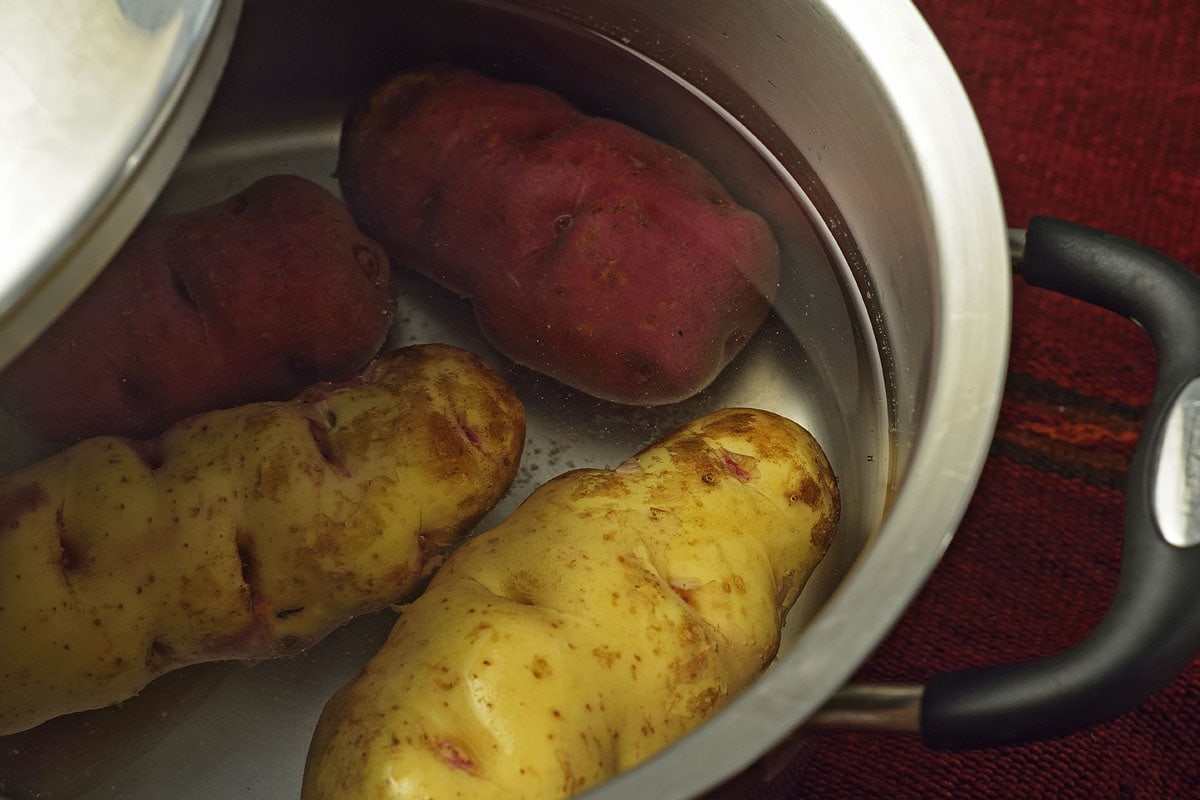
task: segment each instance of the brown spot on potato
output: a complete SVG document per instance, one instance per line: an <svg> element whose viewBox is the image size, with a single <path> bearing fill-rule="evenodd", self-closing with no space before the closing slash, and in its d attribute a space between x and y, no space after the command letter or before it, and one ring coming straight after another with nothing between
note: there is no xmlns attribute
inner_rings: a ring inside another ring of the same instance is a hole
<svg viewBox="0 0 1200 800"><path fill-rule="evenodd" d="M613 664L621 658L621 652L610 649L606 646L602 645L592 650L594 657L607 668L612 668Z"/></svg>
<svg viewBox="0 0 1200 800"><path fill-rule="evenodd" d="M838 519L836 514L822 516L810 533L810 540L817 551L822 553L827 552L831 546L836 534L838 526Z"/></svg>
<svg viewBox="0 0 1200 800"><path fill-rule="evenodd" d="M541 679L549 676L553 674L553 669L547 660L541 656L534 656L528 667L530 671L536 679Z"/></svg>
<svg viewBox="0 0 1200 800"><path fill-rule="evenodd" d="M535 606L539 603L532 588L525 581L530 576L515 576L505 583L501 594L521 606Z"/></svg>
<svg viewBox="0 0 1200 800"><path fill-rule="evenodd" d="M762 423L764 418L777 416L768 412L752 409L731 409L726 413L715 415L710 423L705 426L705 431L708 435L720 437L725 436L740 438L757 433L761 434L763 430Z"/></svg>
<svg viewBox="0 0 1200 800"><path fill-rule="evenodd" d="M712 449L701 437L686 435L672 438L666 441L665 446L674 465L681 471L690 471L695 473L703 479L718 468L723 468ZM716 474L712 474L712 479L704 482L709 483L715 482Z"/></svg>
<svg viewBox="0 0 1200 800"><path fill-rule="evenodd" d="M413 428L419 427L426 431L425 438L429 452L427 467L433 480L450 480L468 470L476 457L465 445L469 440L457 419L451 419L439 412L431 411L414 415Z"/></svg>
<svg viewBox="0 0 1200 800"><path fill-rule="evenodd" d="M476 642L483 633L492 628L492 624L487 622L479 622L466 636L467 642Z"/></svg>
<svg viewBox="0 0 1200 800"><path fill-rule="evenodd" d="M532 606L537 604L537 597L540 587L535 577L527 573L519 573L506 580L501 590L502 596L517 604Z"/></svg>
<svg viewBox="0 0 1200 800"><path fill-rule="evenodd" d="M586 480L572 479L572 500L607 498L614 499L621 499L630 495L631 490L624 475L606 471L595 471L586 476Z"/></svg>
<svg viewBox="0 0 1200 800"><path fill-rule="evenodd" d="M803 503L811 508L817 508L820 502L822 493L819 485L810 476L805 476L798 486L794 490L788 500L793 503L798 502Z"/></svg>
<svg viewBox="0 0 1200 800"><path fill-rule="evenodd" d="M689 699L686 707L688 714L694 718L702 719L707 718L720 702L724 693L717 687L709 687Z"/></svg>
<svg viewBox="0 0 1200 800"><path fill-rule="evenodd" d="M696 588L700 588L694 582L688 581L686 582L673 580L668 583L671 589L684 603L690 606L694 604L693 594Z"/></svg>

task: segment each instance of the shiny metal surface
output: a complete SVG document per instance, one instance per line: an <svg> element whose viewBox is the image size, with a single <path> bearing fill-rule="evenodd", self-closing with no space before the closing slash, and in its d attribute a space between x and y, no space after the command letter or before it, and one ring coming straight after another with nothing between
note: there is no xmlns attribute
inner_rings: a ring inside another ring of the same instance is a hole
<svg viewBox="0 0 1200 800"><path fill-rule="evenodd" d="M242 0L41 0L0 4L0 174L0 242L0 367L8 363L87 285L149 208L182 154L211 97L230 43Z"/></svg>
<svg viewBox="0 0 1200 800"><path fill-rule="evenodd" d="M1002 210L984 143L957 77L918 14L906 0L810 0L794 3L727 3L720 0L359 1L333 12L322 0L248 0L224 81L195 142L159 198L156 212L192 206L223 197L270 171L298 172L333 188L338 126L349 100L400 66L438 58L466 61L505 77L546 83L594 113L617 117L690 151L771 222L784 251L785 277L771 321L711 390L678 407L631 409L590 401L509 365L481 340L460 300L412 276L404 278L392 345L437 339L471 347L502 368L529 408L529 441L514 492L482 526L507 513L540 482L572 466L612 465L677 423L721 405L754 405L782 412L809 427L828 450L843 491L845 515L837 544L788 618L778 660L757 683L690 736L640 767L589 793L588 798L692 798L727 780L760 780L749 767L795 733L843 688L918 591L954 532L983 464L998 410L1008 352L1010 274ZM393 619L388 612L351 624L302 656L252 665L210 665L168 676L122 707L62 720L0 743L0 774L13 794L101 798L295 798L309 736L325 699L371 655ZM38 450L0 425L0 468L13 468ZM49 765L73 763L69 776Z"/></svg>
<svg viewBox="0 0 1200 800"><path fill-rule="evenodd" d="M1027 232L1025 229L1013 228L1008 229L1008 240L1010 256L1014 271L1019 271L1020 265L1024 259L1027 236Z"/></svg>
<svg viewBox="0 0 1200 800"><path fill-rule="evenodd" d="M1200 379L1194 379L1188 383L1171 404L1162 436L1157 448L1154 467L1152 511L1163 537L1171 544L1180 547L1190 547L1200 544Z"/></svg>
<svg viewBox="0 0 1200 800"><path fill-rule="evenodd" d="M920 712L924 686L909 684L851 684L839 691L805 722L801 730L805 733L819 733L851 731L918 734L920 730Z"/></svg>

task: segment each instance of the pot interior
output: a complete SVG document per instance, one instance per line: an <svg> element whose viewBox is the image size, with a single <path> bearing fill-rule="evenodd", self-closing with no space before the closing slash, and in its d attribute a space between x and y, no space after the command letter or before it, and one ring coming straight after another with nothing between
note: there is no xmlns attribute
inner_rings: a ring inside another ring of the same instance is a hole
<svg viewBox="0 0 1200 800"><path fill-rule="evenodd" d="M616 118L685 150L716 174L739 201L767 218L782 248L784 272L776 306L764 327L715 384L695 398L667 407L633 408L591 399L508 361L481 338L466 302L420 277L400 270L399 310L388 348L426 341L446 341L478 352L504 373L528 407L528 439L519 475L507 499L479 526L489 528L544 480L574 467L613 466L677 425L723 406L753 406L780 412L812 430L830 457L843 494L843 522L835 545L788 618L779 658L747 698L739 698L707 726L746 744L716 749L695 735L670 750L673 758L712 767L655 775L657 758L623 780L650 781L620 794L684 797L747 766L846 680L919 586L953 527L982 459L998 399L1007 329L1002 234L990 172L980 143L969 139L974 123L927 31L921 41L967 131L974 188L964 189L978 208L980 259L948 264L946 224L930 201L932 181L884 79L867 67L847 20L825 7L774 9L712 3L620 3L362 2L338 10L315 0L250 0L222 84L199 134L151 213L180 210L223 199L265 175L284 171L303 175L337 192L335 169L340 122L350 102L399 69L437 60L468 64L497 77L548 85L590 113ZM325 700L373 654L395 618L390 612L356 620L305 654L256 664L210 664L168 674L123 706L55 720L27 733L0 740L0 792L12 797L296 797L308 740ZM978 374L956 375L944 339L964 324L947 306L962 301L964 282L997 296L994 330L976 333ZM12 470L50 451L8 419L0 429L1 469ZM949 436L967 431L939 456L953 478L930 494L919 455L922 438ZM934 514L905 511L897 525L931 527L917 532L888 527L902 491L916 492L949 498ZM881 579L863 568L887 536L908 554ZM972 387L975 418L946 424L934 418L948 404L961 404L964 384ZM923 32L914 11L897 4L900 23Z"/></svg>

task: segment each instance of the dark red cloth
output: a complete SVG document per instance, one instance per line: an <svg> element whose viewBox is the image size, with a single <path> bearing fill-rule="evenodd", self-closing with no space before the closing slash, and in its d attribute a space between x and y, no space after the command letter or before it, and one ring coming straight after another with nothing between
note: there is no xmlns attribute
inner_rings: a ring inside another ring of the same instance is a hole
<svg viewBox="0 0 1200 800"><path fill-rule="evenodd" d="M943 561L899 625L862 669L861 679L921 682L937 672L1039 656L1063 649L1083 637L1102 615L1115 587L1120 551L1125 475L1154 379L1154 355L1144 334L1123 318L1014 282L1013 351L999 427L977 493ZM1089 224L1155 247L1200 272L1200 5L1193 0L916 0L961 76L989 142L1010 226L1023 227L1032 214L1050 214ZM795 768L801 782L795 796L823 800L850 798L1200 798L1200 665L1195 665L1146 706L1110 723L1056 741L958 755L938 753L907 737L854 734L818 738Z"/></svg>

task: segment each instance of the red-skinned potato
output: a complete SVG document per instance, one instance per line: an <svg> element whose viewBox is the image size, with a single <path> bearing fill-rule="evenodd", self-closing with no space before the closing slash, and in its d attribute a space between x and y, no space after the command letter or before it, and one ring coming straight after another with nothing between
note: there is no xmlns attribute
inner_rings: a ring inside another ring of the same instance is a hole
<svg viewBox="0 0 1200 800"><path fill-rule="evenodd" d="M402 74L376 90L345 118L337 173L345 200L366 232L379 240L395 260L471 299L482 330L497 348L514 360L597 397L627 404L652 405L683 400L708 386L764 321L774 295L780 270L777 244L762 217L738 205L714 176L690 156L615 121L585 115L547 89L498 81L462 68L437 66Z"/></svg>
<svg viewBox="0 0 1200 800"><path fill-rule="evenodd" d="M68 442L106 433L142 437L156 435L175 421L198 412L270 399L285 399L311 382L352 374L378 352L390 327L393 307L388 259L381 247L360 231L343 204L327 190L301 177L281 175L264 178L225 201L201 209L145 220L84 294L0 376L0 398L43 439Z"/></svg>

